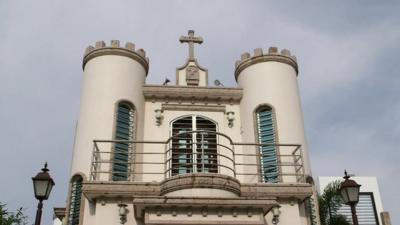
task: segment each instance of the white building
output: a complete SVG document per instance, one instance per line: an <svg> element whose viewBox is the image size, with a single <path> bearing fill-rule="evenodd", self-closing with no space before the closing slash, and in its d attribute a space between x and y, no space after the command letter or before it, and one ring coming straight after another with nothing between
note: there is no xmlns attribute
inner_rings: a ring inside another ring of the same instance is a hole
<svg viewBox="0 0 400 225"><path fill-rule="evenodd" d="M123 48L117 40L108 45L101 41L87 48L83 60L84 77L79 118L77 125L68 198L65 212L59 212L60 217L65 215L64 224L74 225L149 224L233 224L257 225L262 224L303 225L319 223L315 208L315 190L311 176L297 80L298 68L296 58L287 50L278 51L274 46L267 50L255 49L254 54L244 53L236 64L234 77L238 87L209 86L208 70L200 65L194 55L193 44L204 41L189 30L189 36L181 36L180 41L189 43L189 56L183 66L176 68L176 85L152 85L145 82L149 67L149 61L143 49L135 50L134 44L128 42ZM274 207L280 207L280 215L271 213Z"/></svg>
<svg viewBox="0 0 400 225"><path fill-rule="evenodd" d="M360 225L380 225L382 220L381 213L384 212L382 204L381 197L378 184L376 177L350 177L354 180L361 185L360 190L360 195L359 202L356 207L358 219ZM337 180L343 180L343 177L318 177L319 189L322 193L324 189L330 182ZM344 205L339 209L338 213L346 216L349 221L352 222L351 211L350 206Z"/></svg>

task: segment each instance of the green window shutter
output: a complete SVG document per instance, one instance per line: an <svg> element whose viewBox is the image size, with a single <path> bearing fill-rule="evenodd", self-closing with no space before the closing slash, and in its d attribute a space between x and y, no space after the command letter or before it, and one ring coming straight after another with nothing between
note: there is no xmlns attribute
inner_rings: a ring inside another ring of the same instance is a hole
<svg viewBox="0 0 400 225"><path fill-rule="evenodd" d="M68 223L68 225L77 225L79 224L80 212L81 203L82 191L82 179L83 178L79 177L73 181L71 185L71 192L69 208Z"/></svg>
<svg viewBox="0 0 400 225"><path fill-rule="evenodd" d="M263 182L276 183L278 182L278 170L276 150L276 146L261 146L259 149L261 155L260 160L262 179ZM276 137L272 109L268 107L264 107L257 111L257 126L259 143L266 144L275 144Z"/></svg>
<svg viewBox="0 0 400 225"><path fill-rule="evenodd" d="M130 167L130 159L132 148L133 147L132 143L123 143L119 142L114 145L113 165L112 180L115 181L124 181L128 180ZM134 134L134 110L129 104L125 103L120 103L118 106L116 122L115 139L118 140L133 140Z"/></svg>

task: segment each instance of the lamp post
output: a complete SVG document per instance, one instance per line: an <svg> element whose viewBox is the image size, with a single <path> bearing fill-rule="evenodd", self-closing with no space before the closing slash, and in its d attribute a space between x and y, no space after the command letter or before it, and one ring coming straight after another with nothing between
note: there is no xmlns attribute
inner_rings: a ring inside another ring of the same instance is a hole
<svg viewBox="0 0 400 225"><path fill-rule="evenodd" d="M36 216L35 223L35 225L40 225L43 205L42 201L48 199L51 191L53 187L55 184L49 173L48 174L49 169L47 169L47 161L44 166L45 167L41 169L42 171L43 172L39 172L35 177L32 177L34 190L35 198L39 200Z"/></svg>
<svg viewBox="0 0 400 225"><path fill-rule="evenodd" d="M351 208L353 223L353 225L358 225L358 221L356 213L356 209L355 207L358 202L359 202L359 194L360 186L362 186L358 184L353 180L349 179L350 175L349 177L346 170L345 171L345 176L342 178L346 179L341 183L340 189L340 193L344 203L350 206Z"/></svg>

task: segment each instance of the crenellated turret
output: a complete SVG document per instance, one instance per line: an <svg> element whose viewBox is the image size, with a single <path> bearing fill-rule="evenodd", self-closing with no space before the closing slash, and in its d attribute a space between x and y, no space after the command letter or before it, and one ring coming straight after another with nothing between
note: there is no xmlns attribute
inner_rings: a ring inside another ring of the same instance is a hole
<svg viewBox="0 0 400 225"><path fill-rule="evenodd" d="M307 146L304 130L303 117L300 101L299 90L297 80L298 69L297 60L295 56L291 54L289 50L284 49L279 52L276 47L271 47L266 54L261 48L255 49L253 56L246 52L241 55L241 59L236 62L235 67L235 77L239 86L243 88L243 97L240 105L242 121L255 121L242 124L243 138L243 142L263 142L262 137L264 136L259 126L266 126L266 124L259 124L260 120L265 118L258 115L259 111L263 114L268 113L268 118L271 122L268 129L275 131L264 142L273 142L277 144L300 144L305 163L304 167L307 175L310 170L308 161ZM275 150L276 154L290 154L293 149L277 146ZM283 168L275 172L276 174L288 172ZM291 182L295 180L279 180L282 182ZM264 178L274 180L274 176ZM277 164L282 163L278 160L286 161L278 158Z"/></svg>
<svg viewBox="0 0 400 225"><path fill-rule="evenodd" d="M271 47L268 49L268 53L264 54L262 49L258 48L254 49L254 53L251 57L250 53L246 52L241 55L241 59L235 62L235 77L237 81L238 76L241 72L241 71L250 66L257 63L264 62L273 61L278 62L285 63L292 66L298 74L298 70L297 59L295 55L291 55L290 51L286 49L282 49L280 53L279 52L277 47Z"/></svg>
<svg viewBox="0 0 400 225"><path fill-rule="evenodd" d="M120 40L111 40L110 46L106 46L105 41L99 41L95 43L95 47L91 46L87 46L83 59L83 70L87 62L92 59L99 56L106 55L116 55L125 56L133 59L142 64L145 69L147 74L149 67L149 58L146 57L146 53L143 49L139 49L135 51L135 46L132 42L127 42L124 47L120 47Z"/></svg>
<svg viewBox="0 0 400 225"><path fill-rule="evenodd" d="M84 54L82 67L84 72L83 84L81 98L80 114L78 119L71 171L71 177L77 173L85 175L89 180L93 148L93 140L100 139L121 139L116 128L120 111L124 113L129 117L126 122L131 123L126 139L141 138L143 134L144 108L144 99L142 90L149 68L149 61L144 50L142 49L135 50L135 44L127 42L124 47L120 47L120 41L113 39L108 47L103 40L96 42L95 46L88 46ZM116 177L106 179L123 179L117 176ZM111 168L101 168L105 170L111 170ZM130 168L124 168L125 171Z"/></svg>
<svg viewBox="0 0 400 225"><path fill-rule="evenodd" d="M235 77L238 83L239 87L243 88L243 95L240 106L240 113L242 122L242 142L256 142L270 145L257 148L251 147L246 147L242 150L248 153L255 152L260 155L259 159L252 161L260 166L257 171L250 167L245 168L245 173L252 173L257 172L261 174L261 181L268 183L288 183L305 182L305 178L294 175L301 169L306 175L310 174L307 146L304 129L303 118L297 79L298 69L296 57L284 48L280 53L276 47L271 47L266 54L259 48L255 49L253 55L246 53L242 54L240 60L235 63ZM283 198L278 201L281 207L282 214L286 215L290 213L290 217L282 217L279 221L283 224L307 224L307 218L301 213L306 211L303 203L294 201L290 196L287 200ZM293 160L293 155L300 152L304 162ZM248 182L258 182L253 180L248 176ZM293 204L300 207L293 211ZM294 167L286 166L296 164Z"/></svg>

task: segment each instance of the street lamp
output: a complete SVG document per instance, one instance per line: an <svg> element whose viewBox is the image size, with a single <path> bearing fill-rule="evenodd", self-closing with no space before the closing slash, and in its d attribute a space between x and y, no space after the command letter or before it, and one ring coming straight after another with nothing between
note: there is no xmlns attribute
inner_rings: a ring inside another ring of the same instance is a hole
<svg viewBox="0 0 400 225"><path fill-rule="evenodd" d="M340 193L344 204L349 205L351 208L353 223L353 225L358 225L358 221L355 207L356 205L359 201L359 194L360 186L362 186L358 184L353 180L349 179L350 175L349 177L346 170L345 171L345 176L342 178L346 179L341 183L340 189Z"/></svg>
<svg viewBox="0 0 400 225"><path fill-rule="evenodd" d="M53 180L48 173L49 169L47 169L47 161L44 166L44 168L41 168L42 172L39 172L36 176L32 178L34 190L35 198L39 200L37 212L36 214L35 225L40 225L43 204L42 201L48 199L51 191L53 187L55 184Z"/></svg>

